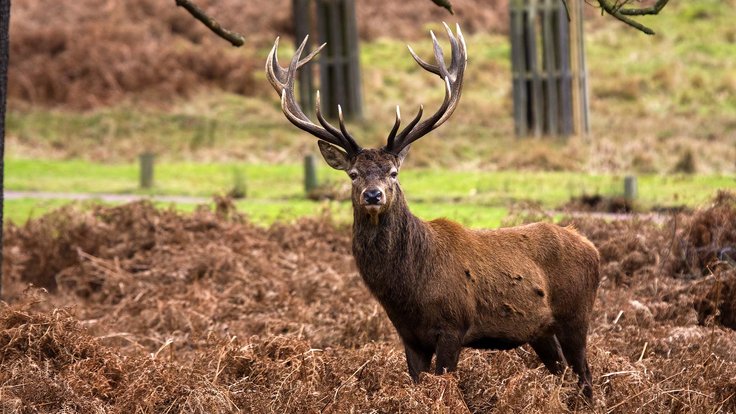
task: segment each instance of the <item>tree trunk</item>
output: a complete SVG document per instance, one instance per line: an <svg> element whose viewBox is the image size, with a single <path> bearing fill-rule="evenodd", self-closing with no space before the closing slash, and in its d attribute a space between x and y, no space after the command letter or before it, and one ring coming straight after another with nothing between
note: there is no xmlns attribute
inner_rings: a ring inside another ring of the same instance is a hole
<svg viewBox="0 0 736 414"><path fill-rule="evenodd" d="M3 274L2 270L3 256L3 232L4 192L4 150L5 128L6 101L7 93L7 76L9 56L9 30L10 0L0 0L0 298L2 298L2 282Z"/></svg>

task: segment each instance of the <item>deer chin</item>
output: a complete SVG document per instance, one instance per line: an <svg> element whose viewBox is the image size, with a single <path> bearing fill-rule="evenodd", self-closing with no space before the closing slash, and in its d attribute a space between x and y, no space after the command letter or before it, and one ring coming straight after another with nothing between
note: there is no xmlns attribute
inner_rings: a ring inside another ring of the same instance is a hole
<svg viewBox="0 0 736 414"><path fill-rule="evenodd" d="M385 208L385 204L381 204L377 205L362 205L363 211L370 217L372 225L377 225L379 221L379 217Z"/></svg>

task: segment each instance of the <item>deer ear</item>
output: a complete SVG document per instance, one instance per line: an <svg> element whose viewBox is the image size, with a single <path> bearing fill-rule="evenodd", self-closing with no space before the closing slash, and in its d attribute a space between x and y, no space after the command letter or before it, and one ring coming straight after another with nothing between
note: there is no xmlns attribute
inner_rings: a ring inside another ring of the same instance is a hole
<svg viewBox="0 0 736 414"><path fill-rule="evenodd" d="M409 145L405 147L397 154L399 165L400 167L408 153L411 146Z"/></svg>
<svg viewBox="0 0 736 414"><path fill-rule="evenodd" d="M333 168L339 170L347 170L349 167L349 159L346 153L338 149L334 146L326 142L320 140L318 143L320 151L325 161Z"/></svg>

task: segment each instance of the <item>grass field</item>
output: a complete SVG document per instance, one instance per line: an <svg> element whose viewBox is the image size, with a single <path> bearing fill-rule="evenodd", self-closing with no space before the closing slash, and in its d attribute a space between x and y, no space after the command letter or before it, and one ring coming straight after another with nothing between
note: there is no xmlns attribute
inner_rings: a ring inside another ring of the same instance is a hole
<svg viewBox="0 0 736 414"><path fill-rule="evenodd" d="M6 162L6 186L7 190L52 192L179 195L208 197L229 192L235 185L235 171L239 171L246 180L248 198L274 200L298 199L303 197L303 167L296 164L287 165L230 163L161 163L155 166L155 186L149 190L139 189L137 164L117 164L107 165L77 160L72 161L28 160L11 159ZM401 172L402 187L409 198L416 201L458 202L471 201L482 204L502 204L512 201L536 201L549 208L556 207L573 197L585 194L620 195L623 188L623 176L609 174L583 174L571 172L487 171L462 171L410 168ZM729 175L663 175L649 174L639 176L640 200L644 206L681 204L694 206L707 200L718 188L736 188L736 177ZM335 186L335 193L349 196L348 181L343 172L330 169L319 158L318 174L320 182Z"/></svg>
<svg viewBox="0 0 736 414"><path fill-rule="evenodd" d="M305 199L301 165L246 164L229 162L212 164L172 162L163 162L156 166L154 189L144 190L138 189L138 168L136 164L115 164L107 165L81 160L46 160L10 159L6 165L6 189L10 191L30 191L60 193L179 195L209 198L214 195L228 193L235 185L236 170L245 177L247 198L238 202L239 210L246 213L257 223L269 224L277 220L291 220L300 216L315 216L328 209L337 220L348 222L351 216L349 202L316 202ZM621 195L623 187L623 177L609 174L595 175L570 172L464 171L426 169L408 169L401 174L402 185L415 213L424 218L448 217L469 225L481 227L497 227L509 208L520 203L538 204L545 209L555 209L573 198L584 194ZM736 178L725 175L650 175L639 176L639 208L680 205L697 206L709 200L718 189L736 188ZM26 199L6 201L6 216L17 224L62 204L64 200L41 200ZM337 198L349 197L349 186L344 174L321 164L318 170L319 179ZM195 204L179 203L176 208L186 211L192 210Z"/></svg>

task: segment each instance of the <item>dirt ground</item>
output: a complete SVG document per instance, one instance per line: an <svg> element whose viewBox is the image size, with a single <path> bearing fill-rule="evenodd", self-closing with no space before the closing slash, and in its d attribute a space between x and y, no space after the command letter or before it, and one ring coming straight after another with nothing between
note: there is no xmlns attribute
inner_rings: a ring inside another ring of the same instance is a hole
<svg viewBox="0 0 736 414"><path fill-rule="evenodd" d="M642 220L607 221L580 217L571 222L598 246L603 260L603 276L589 337L589 357L594 379L595 405L589 408L578 395L574 375L550 376L527 345L512 351L462 351L458 373L441 376L425 375L418 386L410 382L399 341L382 309L363 286L350 255L350 229L335 227L328 216L264 229L253 225L226 200L219 200L216 212L203 208L191 215L156 209L145 202L80 211L70 206L18 227L7 227L4 270L4 303L0 303L0 413L102 412L123 413L200 412L446 412L736 412L736 195L721 193L710 208L674 216L664 225Z"/></svg>

